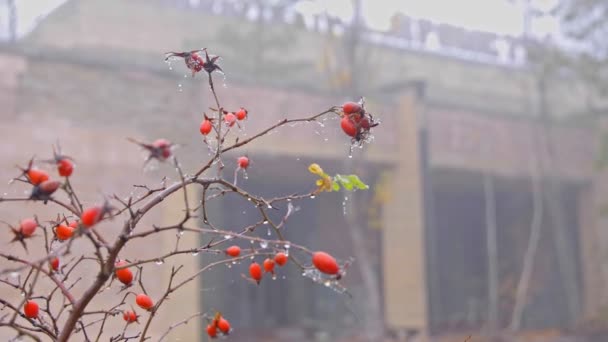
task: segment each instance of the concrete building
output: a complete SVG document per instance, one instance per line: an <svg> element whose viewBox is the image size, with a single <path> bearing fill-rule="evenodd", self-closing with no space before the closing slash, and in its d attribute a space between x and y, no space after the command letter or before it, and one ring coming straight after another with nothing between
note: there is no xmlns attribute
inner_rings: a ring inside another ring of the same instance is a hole
<svg viewBox="0 0 608 342"><path fill-rule="evenodd" d="M247 6L232 7L219 1L190 2L158 0L109 1L71 0L52 12L28 35L0 46L0 95L2 146L1 178L10 179L16 172L12 165L22 164L33 155L50 154L51 145L59 138L64 149L79 162L74 184L86 194L86 203L100 201L102 193L128 195L131 184L157 184L170 167L142 174L140 152L124 140L129 136L150 140L162 136L184 145L178 152L187 170L205 161L208 155L197 132L202 110L213 105L204 77L186 78L181 63L168 68L162 60L165 51L207 47L220 54L227 77L217 91L225 107L247 106L252 116L245 129L249 135L285 117L314 114L350 98L340 89L354 77L360 77L359 90L368 95L368 106L381 120L374 142L354 152L357 172L374 188L389 189L356 195L373 204L369 212L359 215L367 255L378 284L383 323L392 332L415 331L437 335L447 332L475 332L489 325L491 293L496 294L494 324L504 329L509 323L534 214L534 184L543 184L559 201L544 200L542 232L522 324L526 330L565 327L597 314L607 302L608 273L604 266L608 244L602 229L606 176L593 168L602 121L584 115L583 88L553 82L546 93L547 107L542 110L554 119L547 130L538 107L542 98L515 39L505 38L515 46L510 52L457 48L443 31L463 36L452 28L419 23L418 35L410 38L398 25L394 34L365 33L361 52L368 64L354 75L343 74L344 56L339 40L340 24L321 16L308 24L294 13ZM157 322L175 321L201 310L217 309L234 316L235 338L251 342L254 335L265 341L322 338L317 332L343 329L344 339L357 334L358 321L350 312L365 312L365 271L355 263L344 282L355 295L352 303L300 277L295 270L285 271L288 277L259 288L239 283L240 273L217 269L173 298ZM246 187L270 195L307 189L313 182L305 167L313 161L338 174L349 164L347 140L340 134L337 121L328 121L323 128L311 125L281 130L246 148L254 163ZM301 204L301 215L294 216L288 237L311 248L330 249L344 257L357 254L340 196L331 194ZM229 227L254 219L253 213L234 215L245 207L228 199L212 209L218 221ZM51 217L57 213L52 208L1 203L0 217L9 223L34 212ZM154 241L134 244L124 257L144 258L159 249L170 250L175 240L160 237ZM180 214L180 198L153 213L143 224L172 223ZM151 292L161 291L170 269L168 262L157 272L147 272ZM203 332L199 323L176 330L174 337L193 342ZM174 259L193 272L198 268L191 255ZM108 235L120 228L117 224L107 223ZM425 46L430 31L440 38ZM201 245L194 236L182 247ZM164 326L152 330L160 335Z"/></svg>

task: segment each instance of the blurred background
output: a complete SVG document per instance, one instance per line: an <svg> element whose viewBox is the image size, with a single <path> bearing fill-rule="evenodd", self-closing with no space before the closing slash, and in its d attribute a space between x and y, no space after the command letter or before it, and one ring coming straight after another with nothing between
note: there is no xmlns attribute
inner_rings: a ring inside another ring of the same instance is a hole
<svg viewBox="0 0 608 342"><path fill-rule="evenodd" d="M258 288L242 280L240 272L216 268L173 299L157 327L199 311L221 310L235 326L231 341L461 341L472 333L474 341L608 341L608 235L605 230L608 195L607 89L608 79L608 2L604 0L326 0L257 0L0 0L0 177L7 180L17 175L15 164L24 165L31 156L51 156L51 145L57 141L79 164L73 183L88 204L111 192L127 196L132 184L158 184L163 176L176 177L170 166L142 171L143 157L125 136L151 141L161 136L183 145L176 151L186 170L194 170L209 158L197 129L204 110L214 105L205 75L191 77L182 62L164 63L164 52L206 48L218 55L225 74L214 74L221 103L228 108L246 107L250 112L240 134L249 136L283 118L305 117L364 95L368 109L382 124L373 129L374 139L349 153L350 141L340 130L338 119L283 128L244 148L253 162L247 179L238 180L246 190L269 197L311 190L315 179L305 168L316 161L329 173L357 173L372 189L354 193L329 193L296 204L301 209L288 220L286 238L317 250L328 250L342 260L354 259L343 282L352 298L310 281L293 268L281 269L275 281L265 281ZM259 218L249 205L229 196L209 205L215 224L235 231ZM20 205L0 205L1 219L11 222L31 213L53 217L57 210L36 204ZM204 341L203 324L198 321L175 330L169 341ZM173 247L173 240L157 239L127 251L133 258ZM153 214L147 224L170 221L180 213L180 200ZM159 291L165 280L169 261L147 276L157 280ZM182 259L192 271L211 258L201 255ZM6 196L24 193L17 185L1 185ZM235 154L227 158L227 176L233 171ZM206 243L194 236L189 240L193 247Z"/></svg>

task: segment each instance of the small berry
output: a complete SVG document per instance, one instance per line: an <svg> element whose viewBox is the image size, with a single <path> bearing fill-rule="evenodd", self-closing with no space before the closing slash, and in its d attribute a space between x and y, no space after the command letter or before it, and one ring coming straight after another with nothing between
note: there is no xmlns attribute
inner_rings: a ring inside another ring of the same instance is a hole
<svg viewBox="0 0 608 342"><path fill-rule="evenodd" d="M173 144L169 141L165 139L156 139L152 144L153 149L154 147L153 155L157 158L161 160L165 160L169 158L172 154L171 148Z"/></svg>
<svg viewBox="0 0 608 342"><path fill-rule="evenodd" d="M235 113L237 119L240 121L245 119L247 117L248 113L248 111L242 107Z"/></svg>
<svg viewBox="0 0 608 342"><path fill-rule="evenodd" d="M142 308L142 309L149 310L153 308L154 304L150 297L145 294L141 293L143 294L138 294L136 297L136 304Z"/></svg>
<svg viewBox="0 0 608 342"><path fill-rule="evenodd" d="M279 266L282 266L286 264L288 260L288 258L286 254L282 252L280 252L276 254L274 260Z"/></svg>
<svg viewBox="0 0 608 342"><path fill-rule="evenodd" d="M247 169L249 165L249 158L245 156L242 156L238 158L237 161L239 168L243 169Z"/></svg>
<svg viewBox="0 0 608 342"><path fill-rule="evenodd" d="M132 310L125 310L123 313L123 318L128 324L134 322L138 322L138 317L136 313Z"/></svg>
<svg viewBox="0 0 608 342"><path fill-rule="evenodd" d="M34 301L30 300L28 300L25 304L23 308L24 314L27 318L38 318L39 308L38 304Z"/></svg>
<svg viewBox="0 0 608 342"><path fill-rule="evenodd" d="M346 115L341 119L341 127L344 132L348 135L354 138L357 134L357 128L354 122Z"/></svg>
<svg viewBox="0 0 608 342"><path fill-rule="evenodd" d="M59 258L56 257L50 260L50 265L53 271L58 271L60 263Z"/></svg>
<svg viewBox="0 0 608 342"><path fill-rule="evenodd" d="M47 180L42 182L33 188L30 195L30 199L37 200L48 201L53 193L60 187L61 183L57 181L51 180Z"/></svg>
<svg viewBox="0 0 608 342"><path fill-rule="evenodd" d="M204 119L201 124L200 126L200 130L201 134L206 135L210 133L212 129L212 124L210 120L208 119Z"/></svg>
<svg viewBox="0 0 608 342"><path fill-rule="evenodd" d="M71 226L68 226L64 224L59 224L55 229L55 234L57 239L61 241L64 241L69 239L72 237L74 229L76 229Z"/></svg>
<svg viewBox="0 0 608 342"><path fill-rule="evenodd" d="M227 320L222 317L220 317L218 321L217 319L217 327L223 334L228 335L230 331L230 324Z"/></svg>
<svg viewBox="0 0 608 342"><path fill-rule="evenodd" d="M251 278L255 280L257 284L259 284L262 278L262 269L260 265L256 262L254 262L250 265L249 270L249 271Z"/></svg>
<svg viewBox="0 0 608 342"><path fill-rule="evenodd" d="M118 269L115 271L115 275L122 284L129 285L132 283L134 277L132 272L131 270L127 268L122 268L124 269ZM125 261L117 261L115 265L116 267L120 267L125 265L128 263Z"/></svg>
<svg viewBox="0 0 608 342"><path fill-rule="evenodd" d="M82 213L80 219L83 226L87 228L89 228L93 226L99 222L102 219L104 210L103 211L103 207L99 206L96 206L85 209Z"/></svg>
<svg viewBox="0 0 608 342"><path fill-rule="evenodd" d="M231 113L226 113L224 117L225 124L231 127L236 123L236 118L235 114Z"/></svg>
<svg viewBox="0 0 608 342"><path fill-rule="evenodd" d="M238 246L235 245L228 247L225 251L226 254L232 257L237 257L239 256L241 252L241 248Z"/></svg>
<svg viewBox="0 0 608 342"><path fill-rule="evenodd" d="M45 171L39 169L33 168L31 168L26 171L25 172L30 183L34 185L38 185L43 182L48 180L50 178L48 173Z"/></svg>
<svg viewBox="0 0 608 342"><path fill-rule="evenodd" d="M342 109L343 107L343 112L348 115L348 114L359 113L362 109L361 105L357 103L353 102L347 102L343 104Z"/></svg>
<svg viewBox="0 0 608 342"><path fill-rule="evenodd" d="M72 162L72 161L67 158L62 158L57 161L57 167L59 175L63 177L70 177L73 172L74 166Z"/></svg>
<svg viewBox="0 0 608 342"><path fill-rule="evenodd" d="M268 258L264 260L263 264L264 270L266 273L270 273L274 274L274 271L275 261L269 258Z"/></svg>
<svg viewBox="0 0 608 342"><path fill-rule="evenodd" d="M209 337L212 338L216 338L217 336L217 329L215 324L210 324L208 325L207 326L206 331Z"/></svg>
<svg viewBox="0 0 608 342"><path fill-rule="evenodd" d="M314 253L312 257L312 261L314 265L320 272L331 275L336 275L339 271L339 267L337 261L330 255L324 252L319 251Z"/></svg>
<svg viewBox="0 0 608 342"><path fill-rule="evenodd" d="M38 226L38 224L35 220L31 218L29 218L21 220L20 224L19 231L23 237L29 237L33 235L35 231Z"/></svg>

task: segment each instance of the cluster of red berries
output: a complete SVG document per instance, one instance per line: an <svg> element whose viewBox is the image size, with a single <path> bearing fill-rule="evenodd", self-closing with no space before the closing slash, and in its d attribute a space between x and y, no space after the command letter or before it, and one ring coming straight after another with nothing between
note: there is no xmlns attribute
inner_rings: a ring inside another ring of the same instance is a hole
<svg viewBox="0 0 608 342"><path fill-rule="evenodd" d="M231 330L230 322L227 320L218 312L208 325L207 324L206 331L208 336L212 339L218 337L218 329L219 333L225 336L229 334Z"/></svg>
<svg viewBox="0 0 608 342"><path fill-rule="evenodd" d="M21 168L22 174L16 179L21 179L21 177L25 177L25 181L33 186L30 195L30 199L35 200L41 200L45 202L50 200L52 194L61 186L61 182L55 180L51 180L48 172L33 166L33 158L26 168ZM56 165L59 176L67 178L71 176L74 169L74 165L70 157L57 154L54 155L54 160L48 161Z"/></svg>
<svg viewBox="0 0 608 342"><path fill-rule="evenodd" d="M241 107L237 111L233 112L225 111L227 110L222 110L223 118L224 122L228 127L232 127L237 121L241 121L246 119L248 115L248 111L245 108ZM213 128L213 123L214 119L210 118L204 113L204 117L199 127L200 133L205 136L211 132Z"/></svg>
<svg viewBox="0 0 608 342"><path fill-rule="evenodd" d="M282 252L278 252L280 253L275 254L273 258L266 258L262 264L262 266L258 263L254 261L250 264L249 269L249 274L251 278L258 284L262 281L263 273L270 273L274 276L274 270L275 264L280 266L284 266L288 260L288 255ZM225 254L231 257L235 258L241 256L241 249L238 245L234 245L229 247L225 250Z"/></svg>
<svg viewBox="0 0 608 342"><path fill-rule="evenodd" d="M347 102L342 105L342 112L341 127L344 132L358 142L365 139L368 135L372 127L379 125L374 120L371 114L366 111L364 107L364 102L362 98L358 103L352 102Z"/></svg>

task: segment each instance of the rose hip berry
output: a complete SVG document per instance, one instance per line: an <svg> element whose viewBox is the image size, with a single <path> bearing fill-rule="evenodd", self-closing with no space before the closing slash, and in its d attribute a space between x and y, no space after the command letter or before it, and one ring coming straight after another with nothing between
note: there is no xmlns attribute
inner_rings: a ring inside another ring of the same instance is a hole
<svg viewBox="0 0 608 342"><path fill-rule="evenodd" d="M223 334L228 335L230 331L230 324L225 318L221 317L217 321L217 327Z"/></svg>
<svg viewBox="0 0 608 342"><path fill-rule="evenodd" d="M238 246L235 245L228 247L225 251L226 254L232 257L237 257L239 256L241 252L241 248Z"/></svg>
<svg viewBox="0 0 608 342"><path fill-rule="evenodd" d="M247 118L248 112L245 108L241 107L235 114L237 119L240 121L241 121Z"/></svg>
<svg viewBox="0 0 608 342"><path fill-rule="evenodd" d="M228 113L224 115L224 120L226 125L227 125L230 127L234 126L234 123L235 125L237 119L234 113Z"/></svg>
<svg viewBox="0 0 608 342"><path fill-rule="evenodd" d="M207 326L206 331L209 337L212 338L216 338L217 336L217 328L215 324L216 323L212 323L208 325Z"/></svg>
<svg viewBox="0 0 608 342"><path fill-rule="evenodd" d="M259 284L262 278L262 269L260 265L256 262L254 262L250 264L249 271L251 278L255 280L257 284Z"/></svg>
<svg viewBox="0 0 608 342"><path fill-rule="evenodd" d="M29 237L33 235L35 231L38 226L38 224L35 219L29 218L27 218L20 221L19 231L23 237Z"/></svg>
<svg viewBox="0 0 608 342"><path fill-rule="evenodd" d="M63 224L60 224L55 227L55 235L58 240L63 241L70 239L73 235L74 227Z"/></svg>
<svg viewBox="0 0 608 342"><path fill-rule="evenodd" d="M54 271L58 271L60 264L59 258L56 257L52 259L51 258L50 263L51 269Z"/></svg>
<svg viewBox="0 0 608 342"><path fill-rule="evenodd" d="M23 310L24 314L27 318L33 319L38 317L39 310L39 306L38 305L35 301L29 300L24 304Z"/></svg>
<svg viewBox="0 0 608 342"><path fill-rule="evenodd" d="M115 275L118 280L125 285L130 285L132 282L134 277L132 272L130 269L126 268L121 268L123 269L118 269L115 271ZM121 260L121 261L116 262L115 266L117 267L121 267L128 264L127 263L126 261Z"/></svg>
<svg viewBox="0 0 608 342"><path fill-rule="evenodd" d="M286 254L282 252L280 252L276 254L274 260L275 261L277 265L282 266L286 264L288 260L288 258Z"/></svg>
<svg viewBox="0 0 608 342"><path fill-rule="evenodd" d="M344 132L348 135L354 138L357 134L357 128L355 122L347 115L346 115L342 117L341 122L341 127Z"/></svg>
<svg viewBox="0 0 608 342"><path fill-rule="evenodd" d="M210 133L212 129L212 123L209 119L205 118L202 122L200 126L200 133L204 135L206 135Z"/></svg>
<svg viewBox="0 0 608 342"><path fill-rule="evenodd" d="M147 295L142 293L143 294L138 294L136 297L136 304L142 308L142 309L149 310L153 308L154 304L151 298Z"/></svg>
<svg viewBox="0 0 608 342"><path fill-rule="evenodd" d="M347 102L343 104L342 109L343 107L343 112L348 115L350 114L357 113L361 112L362 108L360 104L353 102Z"/></svg>
<svg viewBox="0 0 608 342"><path fill-rule="evenodd" d="M320 272L331 275L339 274L339 266L336 260L332 256L327 253L320 251L313 253L312 260L313 264Z"/></svg>
<svg viewBox="0 0 608 342"><path fill-rule="evenodd" d="M57 167L59 175L63 177L68 177L72 175L74 167L73 162L67 158L63 157L65 158L58 159L57 162Z"/></svg>
<svg viewBox="0 0 608 342"><path fill-rule="evenodd" d="M125 310L123 313L123 318L129 325L129 323L138 322L138 317L136 313L132 310Z"/></svg>
<svg viewBox="0 0 608 342"><path fill-rule="evenodd" d="M246 156L242 156L238 158L237 161L239 168L243 169L247 169L249 165L249 158Z"/></svg>
<svg viewBox="0 0 608 342"><path fill-rule="evenodd" d="M263 263L264 271L267 273L275 274L274 273L275 260L268 258L266 259L265 259Z"/></svg>

